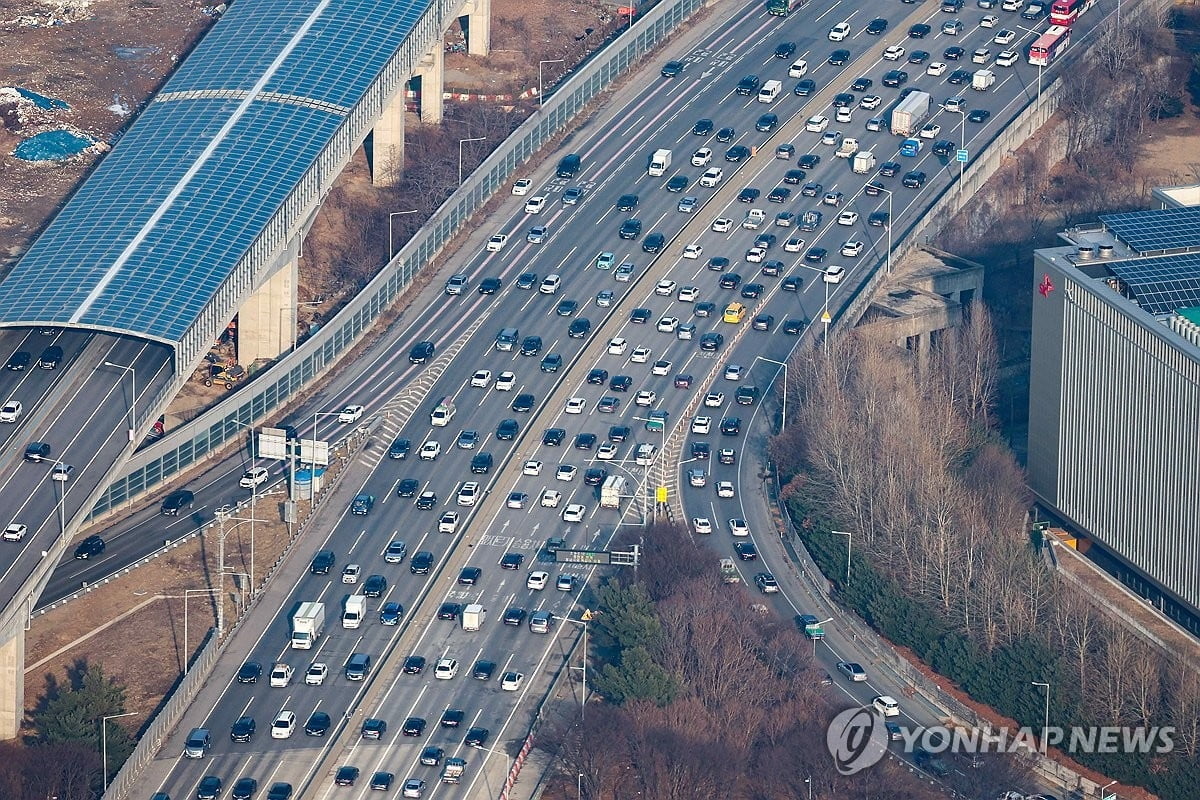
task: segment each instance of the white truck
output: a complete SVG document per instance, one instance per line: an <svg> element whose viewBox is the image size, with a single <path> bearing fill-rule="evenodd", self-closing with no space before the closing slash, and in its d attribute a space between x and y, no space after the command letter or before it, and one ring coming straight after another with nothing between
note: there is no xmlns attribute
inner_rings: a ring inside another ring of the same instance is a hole
<svg viewBox="0 0 1200 800"><path fill-rule="evenodd" d="M659 177L665 175L670 168L672 159L672 151L669 149L657 149L650 158L647 171L649 176L654 177Z"/></svg>
<svg viewBox="0 0 1200 800"><path fill-rule="evenodd" d="M442 427L448 425L455 415L456 409L452 397L446 396L440 400L431 413L430 422L431 426Z"/></svg>
<svg viewBox="0 0 1200 800"><path fill-rule="evenodd" d="M481 604L473 603L465 606L461 615L461 626L464 631L479 631L482 627L485 617L485 609Z"/></svg>
<svg viewBox="0 0 1200 800"><path fill-rule="evenodd" d="M773 103L780 93L782 89L782 83L778 80L767 80L760 89L757 98L760 103Z"/></svg>
<svg viewBox="0 0 1200 800"><path fill-rule="evenodd" d="M893 135L908 137L914 135L924 123L931 113L932 105L932 98L929 93L921 91L913 91L892 110L890 128Z"/></svg>
<svg viewBox="0 0 1200 800"><path fill-rule="evenodd" d="M366 613L366 608L367 598L362 595L350 595L346 599L341 621L343 629L356 629L361 625Z"/></svg>
<svg viewBox="0 0 1200 800"><path fill-rule="evenodd" d="M861 151L855 154L852 163L852 171L856 174L869 174L875 169L876 163L876 159L872 151Z"/></svg>
<svg viewBox="0 0 1200 800"><path fill-rule="evenodd" d="M312 649L323 633L325 621L325 607L323 602L307 601L301 603L293 615L291 627L291 648L296 649Z"/></svg>
<svg viewBox="0 0 1200 800"><path fill-rule="evenodd" d="M835 157L848 159L855 155L859 150L859 141L855 138L843 138L841 144L835 153Z"/></svg>
<svg viewBox="0 0 1200 800"><path fill-rule="evenodd" d="M975 72L972 77L972 89L979 91L986 91L996 83L996 75L990 70L986 69L982 69Z"/></svg>
<svg viewBox="0 0 1200 800"><path fill-rule="evenodd" d="M755 230L759 228L766 219L766 214L762 209L752 208L746 214L742 224L742 228L750 230Z"/></svg>
<svg viewBox="0 0 1200 800"><path fill-rule="evenodd" d="M619 508L621 504L621 498L629 495L627 488L627 479L623 476L607 476L601 487L601 495L600 504L602 508Z"/></svg>
<svg viewBox="0 0 1200 800"><path fill-rule="evenodd" d="M464 759L456 757L447 758L441 777L441 782L447 784L459 784L465 771L466 763Z"/></svg>

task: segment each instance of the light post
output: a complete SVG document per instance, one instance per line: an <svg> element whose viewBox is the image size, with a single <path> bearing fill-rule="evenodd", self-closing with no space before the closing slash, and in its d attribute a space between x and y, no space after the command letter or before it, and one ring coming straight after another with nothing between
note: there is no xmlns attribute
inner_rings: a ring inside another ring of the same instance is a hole
<svg viewBox="0 0 1200 800"><path fill-rule="evenodd" d="M787 363L763 356L755 356L755 360L761 360L781 366L784 377L782 396L781 432L786 429L786 403L788 382ZM775 374L772 378L772 384L781 370L776 370Z"/></svg>
<svg viewBox="0 0 1200 800"><path fill-rule="evenodd" d="M577 776L577 800L582 800L582 784L583 774L579 773Z"/></svg>
<svg viewBox="0 0 1200 800"><path fill-rule="evenodd" d="M395 253L393 242L393 218L396 216L419 213L418 209L411 210L396 212L390 212L388 216L388 241L389 243L388 258L389 263ZM460 167L460 185L461 183L461 165Z"/></svg>
<svg viewBox="0 0 1200 800"><path fill-rule="evenodd" d="M183 654L181 660L182 667L181 672L186 673L188 658L189 629L188 618L188 598L193 595L206 594L211 595L217 593L216 589L210 587L202 589L185 589L183 594L184 604L184 621Z"/></svg>
<svg viewBox="0 0 1200 800"><path fill-rule="evenodd" d="M887 213L888 217L887 225L885 227L887 236L886 271L889 275L892 270L892 229L893 207L893 191L880 187L880 191L887 195L888 209ZM961 171L960 173L960 188L961 186Z"/></svg>
<svg viewBox="0 0 1200 800"><path fill-rule="evenodd" d="M1039 63L1037 73L1037 94L1038 116L1039 124L1044 121L1042 102L1042 81L1043 65ZM1118 28L1119 30L1120 1L1118 0Z"/></svg>
<svg viewBox="0 0 1200 800"><path fill-rule="evenodd" d="M808 789L808 800L812 800L812 780L811 775L805 779L805 783Z"/></svg>
<svg viewBox="0 0 1200 800"><path fill-rule="evenodd" d="M458 166L458 185L461 186L463 182L463 168L462 164L463 154L463 146L465 143L485 141L487 137L472 137L474 138L459 139Z"/></svg>
<svg viewBox="0 0 1200 800"><path fill-rule="evenodd" d="M829 299L829 283L823 280L825 298L821 314L821 321L824 326L822 341L823 352L827 355L828 349L828 344L829 330L832 319L828 309Z"/></svg>
<svg viewBox="0 0 1200 800"><path fill-rule="evenodd" d="M107 791L108 783L107 746L107 721L111 719L130 716L137 712L125 712L118 714L102 716L101 724L102 742L102 767L103 775L102 779L103 789Z"/></svg>
<svg viewBox="0 0 1200 800"><path fill-rule="evenodd" d="M565 63L565 59L551 59L539 61L538 68L538 107L540 112L544 104L543 70L543 65L554 63Z"/></svg>
<svg viewBox="0 0 1200 800"><path fill-rule="evenodd" d="M1117 800L1117 796L1115 793L1111 795L1106 795L1106 790L1119 782L1116 780L1112 780L1101 788L1099 791L1099 800Z"/></svg>
<svg viewBox="0 0 1200 800"><path fill-rule="evenodd" d="M581 669L582 675L581 704L581 721L585 720L585 715L587 696L587 662L588 658L587 639L587 620L575 620L568 616L564 615L558 619L582 626L583 630L583 642L582 665Z"/></svg>
<svg viewBox="0 0 1200 800"><path fill-rule="evenodd" d="M832 530L831 533L839 535L843 535L847 537L846 577L846 584L848 585L850 581L851 557L852 532Z"/></svg>
<svg viewBox="0 0 1200 800"><path fill-rule="evenodd" d="M136 431L136 372L134 366L118 364L106 360L102 362L104 366L115 368L128 372L130 374L132 387L131 392L131 397L129 409L129 415L130 421L128 435L130 443L135 441Z"/></svg>
<svg viewBox="0 0 1200 800"><path fill-rule="evenodd" d="M812 638L813 646L813 658L815 661L816 657L817 644L820 639L816 638ZM821 627L825 625L834 621L833 617L819 621L817 624L818 627ZM811 790L811 783L810 785L810 792Z"/></svg>
<svg viewBox="0 0 1200 800"><path fill-rule="evenodd" d="M1042 751L1044 757L1047 753L1047 735L1049 724L1049 719L1050 683L1034 681L1030 684L1044 689L1045 693L1044 721L1042 733Z"/></svg>
<svg viewBox="0 0 1200 800"><path fill-rule="evenodd" d="M964 105L951 110L951 112L960 115L960 121L959 146L962 150L966 148L965 128L966 114ZM963 188L963 181L965 162L957 158L959 165L959 173L958 191L961 195ZM1040 88L1039 90L1039 104L1040 102ZM889 203L891 198L889 192Z"/></svg>
<svg viewBox="0 0 1200 800"><path fill-rule="evenodd" d="M666 454L666 420L636 417L632 420L641 422L645 425L653 424L661 426L659 431L661 435L661 446L654 459L652 468L655 474L655 481L653 489L654 496L653 521L657 521L659 501L658 496L658 489L661 487L665 488L665 474L663 465ZM650 482L650 470L647 469L647 483ZM648 490L652 487L647 486Z"/></svg>

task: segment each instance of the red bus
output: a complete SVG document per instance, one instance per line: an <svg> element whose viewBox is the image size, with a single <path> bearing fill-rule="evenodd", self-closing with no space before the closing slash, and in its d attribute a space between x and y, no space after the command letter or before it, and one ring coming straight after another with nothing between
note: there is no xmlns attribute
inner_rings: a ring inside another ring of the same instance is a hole
<svg viewBox="0 0 1200 800"><path fill-rule="evenodd" d="M1059 25L1053 25L1048 28L1047 32L1038 38L1030 47L1028 55L1028 62L1032 65L1045 67L1050 65L1058 55L1067 49L1070 41L1070 28Z"/></svg>
<svg viewBox="0 0 1200 800"><path fill-rule="evenodd" d="M1084 13L1094 5L1097 0L1054 0L1051 6L1049 18L1052 25L1065 26L1070 26Z"/></svg>

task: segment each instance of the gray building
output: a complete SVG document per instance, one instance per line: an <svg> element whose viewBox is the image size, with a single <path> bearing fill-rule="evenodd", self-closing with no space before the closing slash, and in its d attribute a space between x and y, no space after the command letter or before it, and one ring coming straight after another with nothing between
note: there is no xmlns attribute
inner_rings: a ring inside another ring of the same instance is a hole
<svg viewBox="0 0 1200 800"><path fill-rule="evenodd" d="M1042 503L1107 552L1123 580L1150 596L1162 596L1164 608L1178 602L1178 619L1200 613L1200 382L1200 186L1154 190L1158 209L1102 216L1099 223L1061 233L1065 245L1036 251L1034 261L1028 464L1030 485Z"/></svg>

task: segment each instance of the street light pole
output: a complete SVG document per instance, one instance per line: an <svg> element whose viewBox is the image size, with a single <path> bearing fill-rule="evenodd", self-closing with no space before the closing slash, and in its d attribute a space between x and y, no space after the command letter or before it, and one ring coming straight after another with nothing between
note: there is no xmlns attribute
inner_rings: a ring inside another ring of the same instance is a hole
<svg viewBox="0 0 1200 800"><path fill-rule="evenodd" d="M463 182L463 169L462 165L463 151L463 146L465 143L485 141L487 137L472 137L474 138L459 139L458 168L458 185L461 186Z"/></svg>
<svg viewBox="0 0 1200 800"><path fill-rule="evenodd" d="M188 600L191 595L196 594L214 594L216 590L212 588L205 588L203 589L185 589L183 594L184 604L184 621L183 654L181 661L182 667L181 672L185 673L187 668L188 656L189 631Z"/></svg>
<svg viewBox="0 0 1200 800"><path fill-rule="evenodd" d="M587 632L588 626L586 620L577 620L565 615L560 619L583 627L583 644L582 665L581 669L582 675L581 704L581 721L585 720L585 715L587 696L587 663L588 657L587 640Z"/></svg>
<svg viewBox="0 0 1200 800"><path fill-rule="evenodd" d="M846 576L846 584L848 585L850 581L851 557L852 532L834 530L830 532L839 535L845 535L847 539Z"/></svg>
<svg viewBox="0 0 1200 800"><path fill-rule="evenodd" d="M880 187L880 191L887 195L888 209L887 213L888 219L885 227L887 235L886 273L890 274L892 270L892 226L893 204L893 191Z"/></svg>
<svg viewBox="0 0 1200 800"><path fill-rule="evenodd" d="M389 243L388 258L389 263L395 253L393 242L393 218L397 216L418 213L418 209L397 212L390 212L388 216L388 241ZM461 182L461 167L460 169L460 184Z"/></svg>
<svg viewBox="0 0 1200 800"><path fill-rule="evenodd" d="M782 369L784 380L782 392L781 432L786 429L786 407L788 380L787 363L763 356L755 356L756 359L779 365ZM775 376L778 376L780 370L776 370ZM774 382L774 376L771 381Z"/></svg>
<svg viewBox="0 0 1200 800"><path fill-rule="evenodd" d="M813 793L812 784L812 780L811 775L805 779L805 783L808 789L808 800L812 800Z"/></svg>
<svg viewBox="0 0 1200 800"><path fill-rule="evenodd" d="M565 59L551 59L539 61L538 68L538 107L540 111L544 105L544 99L543 74L542 69L544 64L557 63L565 63Z"/></svg>
<svg viewBox="0 0 1200 800"><path fill-rule="evenodd" d="M962 150L966 148L965 131L965 126L966 114L965 107L961 106L954 110L960 117L960 125L959 146ZM963 181L965 162L956 158L958 160L960 171L958 186L958 191L961 195L963 188Z"/></svg>
<svg viewBox="0 0 1200 800"><path fill-rule="evenodd" d="M131 376L131 397L129 411L129 415L130 421L128 435L130 443L135 440L137 426L136 421L136 373L135 368L131 365L122 365L105 360L101 363L106 366L119 369L128 372Z"/></svg>
<svg viewBox="0 0 1200 800"><path fill-rule="evenodd" d="M1044 756L1047 754L1047 735L1049 724L1049 719L1050 683L1034 681L1032 685L1043 688L1045 692L1045 699L1044 722L1042 732L1042 752Z"/></svg>
<svg viewBox="0 0 1200 800"><path fill-rule="evenodd" d="M1118 783L1118 780L1112 780L1101 788L1099 791L1099 800L1106 800L1110 797L1114 800L1116 800L1116 794L1109 796L1105 794L1108 788Z"/></svg>
<svg viewBox="0 0 1200 800"><path fill-rule="evenodd" d="M107 744L107 721L111 719L130 716L137 712L124 712L124 713L102 716L102 770L103 774L102 781L103 789L107 791L108 783Z"/></svg>

